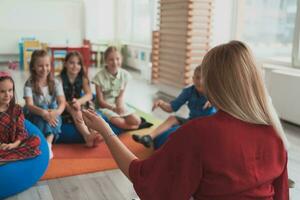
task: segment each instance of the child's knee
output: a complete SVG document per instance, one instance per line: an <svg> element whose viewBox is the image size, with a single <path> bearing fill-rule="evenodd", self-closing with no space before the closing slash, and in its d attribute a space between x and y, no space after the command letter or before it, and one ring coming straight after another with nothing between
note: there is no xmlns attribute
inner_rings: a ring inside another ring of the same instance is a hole
<svg viewBox="0 0 300 200"><path fill-rule="evenodd" d="M139 116L135 116L135 118L138 126L141 122L141 118Z"/></svg>
<svg viewBox="0 0 300 200"><path fill-rule="evenodd" d="M115 125L123 124L121 123L125 121L118 117L111 117L110 119L109 117L109 122L110 122Z"/></svg>
<svg viewBox="0 0 300 200"><path fill-rule="evenodd" d="M131 124L134 125L140 125L141 121L141 118L139 116L133 115L132 115L130 119Z"/></svg>
<svg viewBox="0 0 300 200"><path fill-rule="evenodd" d="M176 117L176 116L171 115L171 116L168 117L168 121L170 121L174 122L178 121Z"/></svg>

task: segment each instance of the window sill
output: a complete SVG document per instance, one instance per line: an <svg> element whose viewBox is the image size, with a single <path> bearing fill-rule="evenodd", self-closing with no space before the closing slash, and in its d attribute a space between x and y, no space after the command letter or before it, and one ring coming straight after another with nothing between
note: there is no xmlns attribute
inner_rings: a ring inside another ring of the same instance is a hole
<svg viewBox="0 0 300 200"><path fill-rule="evenodd" d="M278 63L277 64L263 63L262 65L263 69L268 70L274 71L272 70L274 70L283 72L291 74L291 73L294 74L300 74L300 68L293 67L289 66L284 66Z"/></svg>

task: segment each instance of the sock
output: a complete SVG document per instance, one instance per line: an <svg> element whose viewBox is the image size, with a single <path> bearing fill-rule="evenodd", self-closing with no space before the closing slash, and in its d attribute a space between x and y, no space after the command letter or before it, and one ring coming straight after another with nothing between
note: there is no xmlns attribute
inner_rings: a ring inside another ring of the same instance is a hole
<svg viewBox="0 0 300 200"><path fill-rule="evenodd" d="M48 142L47 145L48 143L49 155L49 160L51 160L52 159L54 155L53 154L52 148L52 144Z"/></svg>
<svg viewBox="0 0 300 200"><path fill-rule="evenodd" d="M141 122L138 128L139 129L148 128L152 126L153 124L149 122L147 122L142 116L141 118Z"/></svg>

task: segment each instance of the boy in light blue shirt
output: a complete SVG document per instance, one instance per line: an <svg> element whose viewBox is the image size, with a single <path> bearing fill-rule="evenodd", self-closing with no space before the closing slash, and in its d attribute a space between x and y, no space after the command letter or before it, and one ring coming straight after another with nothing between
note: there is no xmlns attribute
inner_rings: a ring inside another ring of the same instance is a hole
<svg viewBox="0 0 300 200"><path fill-rule="evenodd" d="M174 100L169 103L167 103L161 100L157 100L154 104L152 110L156 109L158 107L165 111L170 113L178 111L182 105L187 104L189 111L189 117L185 118L177 116L171 116L148 135L141 136L139 135L133 134L133 139L148 148L153 146L153 139L175 125L181 125L192 119L194 119L198 117L202 117L211 115L216 113L216 108L211 106L209 102L203 93L203 90L201 78L201 69L199 65L194 71L193 80L194 84L188 87L184 88L179 96Z"/></svg>

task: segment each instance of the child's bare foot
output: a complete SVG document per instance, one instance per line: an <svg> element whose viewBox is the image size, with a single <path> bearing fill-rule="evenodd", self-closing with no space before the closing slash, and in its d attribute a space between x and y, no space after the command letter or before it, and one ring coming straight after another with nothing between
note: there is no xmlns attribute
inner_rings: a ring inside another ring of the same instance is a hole
<svg viewBox="0 0 300 200"><path fill-rule="evenodd" d="M86 141L85 146L90 148L94 147L94 141L97 136L97 135L92 133L88 135L85 137L85 143Z"/></svg>
<svg viewBox="0 0 300 200"><path fill-rule="evenodd" d="M94 142L94 146L99 146L97 145L103 141L103 138L101 134L96 131L92 129L90 129L90 133L95 135Z"/></svg>
<svg viewBox="0 0 300 200"><path fill-rule="evenodd" d="M99 134L96 134L96 136L94 140L94 146L99 146L97 145L103 141L103 137Z"/></svg>

